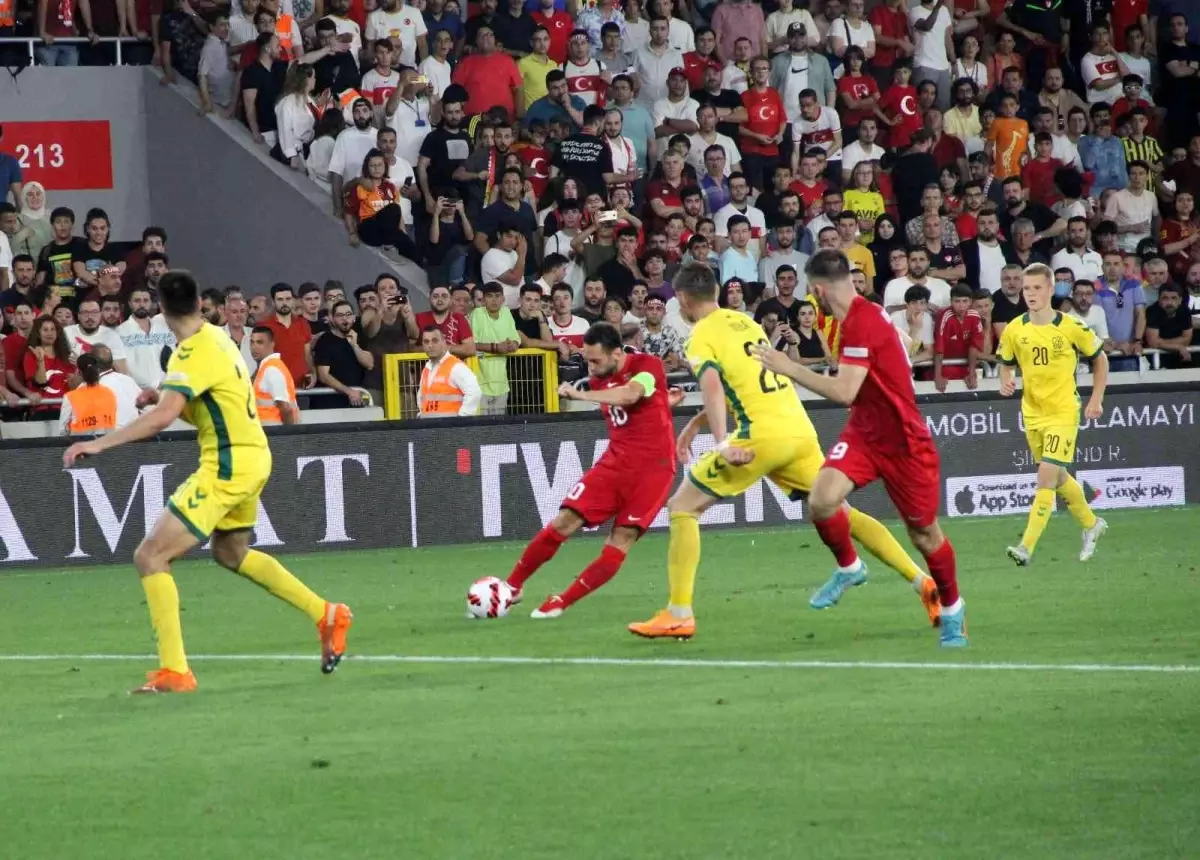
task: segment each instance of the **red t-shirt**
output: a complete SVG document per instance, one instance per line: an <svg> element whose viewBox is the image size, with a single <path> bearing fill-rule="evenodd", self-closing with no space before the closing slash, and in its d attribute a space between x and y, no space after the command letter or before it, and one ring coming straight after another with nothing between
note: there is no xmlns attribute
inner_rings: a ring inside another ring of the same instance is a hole
<svg viewBox="0 0 1200 860"><path fill-rule="evenodd" d="M416 324L419 332L431 325L436 326L442 333L448 345L457 345L474 336L468 321L464 315L454 312L449 313L440 323L436 320L432 311L426 311L416 315Z"/></svg>
<svg viewBox="0 0 1200 860"><path fill-rule="evenodd" d="M742 125L747 129L760 134L772 136L778 134L785 115L781 97L776 89L768 88L763 92L759 92L752 86L741 95L742 102L747 112L747 119ZM746 137L740 137L737 142L742 152L766 156L777 156L779 152L778 144L764 144Z"/></svg>
<svg viewBox="0 0 1200 860"><path fill-rule="evenodd" d="M837 82L837 92L840 97L843 93L856 100L866 98L872 95L878 96L878 86L873 78L865 75L861 75L853 77L846 75ZM873 109L851 110L845 107L843 102L839 98L838 107L842 122L844 126L857 126L863 119L875 116Z"/></svg>
<svg viewBox="0 0 1200 860"><path fill-rule="evenodd" d="M1200 223L1195 218L1186 223L1173 218L1162 220L1159 231L1159 244L1163 246L1184 240L1200 230ZM1178 284L1185 283L1187 272L1193 260L1200 261L1200 252L1194 244L1190 249L1186 249L1169 257L1168 261L1173 281ZM8 339L3 342L7 348Z"/></svg>
<svg viewBox="0 0 1200 860"><path fill-rule="evenodd" d="M789 189L799 195L801 203L801 217L806 223L809 219L808 211L815 205L819 207L823 204L823 196L828 187L828 183L824 180L818 179L813 186L806 186L799 178L789 184Z"/></svg>
<svg viewBox="0 0 1200 860"><path fill-rule="evenodd" d="M882 36L891 39L909 39L908 19L905 9L891 9L883 3L871 10L868 19L873 28L878 27ZM873 65L878 68L890 68L895 62L897 54L897 48L877 44L875 55L872 61Z"/></svg>
<svg viewBox="0 0 1200 860"><path fill-rule="evenodd" d="M294 383L299 384L309 370L305 357L305 346L311 342L312 334L309 321L296 313L292 313L290 326L286 326L273 314L260 324L272 329L275 342L275 349L293 377Z"/></svg>
<svg viewBox="0 0 1200 860"><path fill-rule="evenodd" d="M487 56L473 53L461 60L452 75L452 82L466 87L469 97L464 109L467 115L480 114L495 106L502 106L512 115L515 111L513 89L522 86L522 80L512 56L497 52Z"/></svg>
<svg viewBox="0 0 1200 860"><path fill-rule="evenodd" d="M982 318L974 311L968 311L960 320L951 309L947 308L941 312L935 327L935 353L941 354L944 359L967 359L972 346L977 350L982 350L983 338ZM943 366L942 374L947 379L958 380L967 378L968 368L964 365Z"/></svg>
<svg viewBox="0 0 1200 860"><path fill-rule="evenodd" d="M654 212L649 202L655 199L661 200L667 207L682 207L680 192L686 184L681 177L679 186L673 186L664 179L652 181L646 187L646 205L645 209L646 219L651 222L652 228L660 228L665 224L665 220L658 217Z"/></svg>
<svg viewBox="0 0 1200 860"><path fill-rule="evenodd" d="M1116 50L1122 52L1126 50L1125 30L1130 26L1136 25L1140 16L1148 15L1148 0L1113 0L1111 8L1112 40ZM1114 111L1113 117L1120 115Z"/></svg>
<svg viewBox="0 0 1200 860"><path fill-rule="evenodd" d="M922 127L922 119L918 108L916 88L910 85L903 87L892 85L883 93L880 103L880 107L884 114L893 119L899 118L900 122L889 129L889 145L893 148L902 148L910 146L912 135Z"/></svg>
<svg viewBox="0 0 1200 860"><path fill-rule="evenodd" d="M959 159L966 159L965 145L958 137L943 133L936 142L932 151L939 169L949 167L956 168Z"/></svg>
<svg viewBox="0 0 1200 860"><path fill-rule="evenodd" d="M1028 198L1031 203L1039 203L1048 207L1059 198L1054 182L1054 173L1064 165L1060 160L1052 158L1047 162L1043 163L1037 159L1031 159L1021 167L1021 180L1028 192Z"/></svg>
<svg viewBox="0 0 1200 860"><path fill-rule="evenodd" d="M46 385L39 385L33 380L37 370L37 360L32 351L26 349L23 359L23 368L26 387L44 397L62 397L68 391L68 379L76 373L76 366L69 361L63 361L53 356L47 357L45 361L46 377Z"/></svg>
<svg viewBox="0 0 1200 860"><path fill-rule="evenodd" d="M609 430L609 445L603 457L616 459L621 467L632 469L635 473L650 466L668 466L675 469L673 424L668 397L668 386L662 361L655 356L643 353L634 353L626 356L623 367L608 377L589 377L590 390L601 390L623 386L640 373L648 373L654 378L654 393L628 408L601 406Z"/></svg>
<svg viewBox="0 0 1200 860"><path fill-rule="evenodd" d="M906 349L884 308L858 295L853 301L841 327L840 363L856 365L867 369L867 375L851 407L846 429L878 449L886 451L908 450L912 441L922 442L924 447L932 443L932 436L916 402L911 363Z"/></svg>
<svg viewBox="0 0 1200 860"><path fill-rule="evenodd" d="M526 169L526 177L530 183L536 198L540 199L548 184L551 155L547 149L530 146L525 146L516 151Z"/></svg>
<svg viewBox="0 0 1200 860"><path fill-rule="evenodd" d="M567 59L569 37L574 27L572 20L568 14L562 11L555 11L553 17L549 17L545 12L540 10L535 12L531 16L537 24L544 27L548 30L550 38L550 44L547 54L555 63L562 65Z"/></svg>
<svg viewBox="0 0 1200 860"><path fill-rule="evenodd" d="M722 64L710 56L706 58L701 56L698 52L693 51L683 55L683 68L691 91L703 90L705 69L710 66L720 71L724 68Z"/></svg>
<svg viewBox="0 0 1200 860"><path fill-rule="evenodd" d="M976 215L964 212L957 217L955 221L955 227L961 242L974 238L978 235L977 217Z"/></svg>
<svg viewBox="0 0 1200 860"><path fill-rule="evenodd" d="M20 382L24 385L25 379L23 356L27 346L27 338L15 332L4 338L2 344L6 370L12 370Z"/></svg>

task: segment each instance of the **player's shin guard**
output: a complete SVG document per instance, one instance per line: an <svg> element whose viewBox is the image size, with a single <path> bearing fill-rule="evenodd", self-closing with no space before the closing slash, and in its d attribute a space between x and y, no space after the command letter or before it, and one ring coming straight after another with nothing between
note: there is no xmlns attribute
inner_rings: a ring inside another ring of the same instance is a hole
<svg viewBox="0 0 1200 860"><path fill-rule="evenodd" d="M568 607L605 584L615 576L626 558L626 552L614 546L606 544L597 558L593 560L560 596L564 607Z"/></svg>
<svg viewBox="0 0 1200 860"><path fill-rule="evenodd" d="M952 608L957 604L959 597L957 578L955 553L952 545L948 539L944 539L942 545L925 557L930 574L937 586L940 602L943 607Z"/></svg>
<svg viewBox="0 0 1200 860"><path fill-rule="evenodd" d="M540 567L553 558L567 537L559 533L551 525L547 525L534 536L526 547L507 580L508 585L520 591L524 584Z"/></svg>
<svg viewBox="0 0 1200 860"><path fill-rule="evenodd" d="M870 553L896 571L911 583L924 573L907 553L889 530L878 521L856 509L851 508L849 512L850 534Z"/></svg>
<svg viewBox="0 0 1200 860"><path fill-rule="evenodd" d="M1044 530L1053 511L1055 491L1048 489L1039 488L1036 492L1029 515L1026 528L1021 541L1022 546L1031 553L1034 549Z"/></svg>
<svg viewBox="0 0 1200 860"><path fill-rule="evenodd" d="M142 577L141 581L145 592L153 628L156 636L160 667L183 674L189 671L183 644L178 593L174 579L169 573L161 572Z"/></svg>
<svg viewBox="0 0 1200 860"><path fill-rule="evenodd" d="M319 623L325 615L325 600L313 592L273 557L265 553L251 549L247 553L237 571L238 574L254 582L275 596L302 611L315 623Z"/></svg>
<svg viewBox="0 0 1200 860"><path fill-rule="evenodd" d="M691 615L696 574L700 560L700 533L697 515L689 512L675 512L670 514L670 533L668 553L669 608L674 616L687 617Z"/></svg>
<svg viewBox="0 0 1200 860"><path fill-rule="evenodd" d="M842 505L830 518L813 522L821 539L833 553L840 568L854 568L859 562L858 554L851 539L851 520L847 513L846 506Z"/></svg>
<svg viewBox="0 0 1200 860"><path fill-rule="evenodd" d="M1071 475L1067 474L1064 481L1057 489L1057 493L1064 501L1070 513L1080 526L1085 529L1090 529L1095 526L1097 518L1088 503L1082 487Z"/></svg>

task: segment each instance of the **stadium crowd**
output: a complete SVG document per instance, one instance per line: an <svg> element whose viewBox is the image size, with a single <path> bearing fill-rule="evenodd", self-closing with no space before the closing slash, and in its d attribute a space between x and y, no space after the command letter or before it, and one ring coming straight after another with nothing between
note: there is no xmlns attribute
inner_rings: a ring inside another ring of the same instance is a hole
<svg viewBox="0 0 1200 860"><path fill-rule="evenodd" d="M151 62L198 85L202 110L237 118L270 155L325 189L348 238L413 260L430 271L430 312L415 314L395 277L350 290L336 282L209 289L204 312L239 342L249 365L278 352L292 386L332 388L327 405L355 405L382 388L382 354L427 349L424 334L436 327L431 363L480 355L481 412L505 412L507 356L521 347L551 351L571 367L591 321L618 323L628 347L657 354L678 371L688 327L673 296L671 277L683 262L706 262L720 278L722 303L762 322L775 347L836 372L837 326L807 296L803 266L814 249L841 249L852 263L858 287L911 336L918 378L974 384L1005 326L1024 312L1020 271L1035 261L1053 266L1057 307L1086 321L1105 340L1115 371L1143 368L1149 348L1163 367L1191 366L1200 322L1200 5L1186 0L921 0L770 2L494 0L428 0L415 6L387 0L235 0L232 8L198 0L152 4L117 0L119 34L153 33ZM155 283L171 264L164 230L148 226L134 248L117 247L105 212L76 213L22 174L11 154L0 154L0 301L4 314L4 400L28 399L35 416L78 380L78 358L95 343L110 347L113 367L148 389L158 384L171 336L155 313ZM100 33L100 2L43 3L0 7L0 32L41 35L38 62L68 64L82 55L54 37ZM259 328L272 334L272 352L251 347Z"/></svg>

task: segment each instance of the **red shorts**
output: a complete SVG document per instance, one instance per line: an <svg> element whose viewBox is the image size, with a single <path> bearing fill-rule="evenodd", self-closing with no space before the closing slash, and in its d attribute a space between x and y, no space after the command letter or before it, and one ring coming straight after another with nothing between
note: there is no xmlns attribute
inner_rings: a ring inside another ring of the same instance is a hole
<svg viewBox="0 0 1200 860"><path fill-rule="evenodd" d="M600 525L612 518L614 527L631 527L646 531L666 501L675 481L676 473L673 465L669 468L640 469L617 465L603 459L585 474L566 496L560 507L575 512L590 526Z"/></svg>
<svg viewBox="0 0 1200 860"><path fill-rule="evenodd" d="M897 510L907 525L918 527L930 526L937 518L940 506L940 460L932 441L909 443L913 446L907 451L882 450L864 441L854 432L843 432L825 460L824 467L842 472L853 482L856 488L861 488L878 479L883 482L885 489Z"/></svg>

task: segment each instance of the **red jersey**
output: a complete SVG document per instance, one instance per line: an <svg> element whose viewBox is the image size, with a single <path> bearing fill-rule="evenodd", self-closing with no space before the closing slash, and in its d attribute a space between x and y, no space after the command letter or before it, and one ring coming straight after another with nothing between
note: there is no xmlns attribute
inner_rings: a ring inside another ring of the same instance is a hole
<svg viewBox="0 0 1200 860"><path fill-rule="evenodd" d="M1111 7L1112 39L1115 49L1122 52L1126 50L1125 30L1130 26L1138 24L1141 16L1148 16L1149 0L1113 0ZM1113 117L1120 115L1114 112Z"/></svg>
<svg viewBox="0 0 1200 860"><path fill-rule="evenodd" d="M549 151L543 148L528 146L524 146L517 151L525 170L526 177L529 181L533 190L535 198L540 199L548 186L551 157Z"/></svg>
<svg viewBox="0 0 1200 860"><path fill-rule="evenodd" d="M870 11L868 18L873 28L877 28L883 37L896 40L910 38L907 12L905 8L893 9L881 3ZM887 69L893 66L897 57L897 51L895 47L877 44L875 54L871 62L877 68Z"/></svg>
<svg viewBox="0 0 1200 860"><path fill-rule="evenodd" d="M569 93L580 97L586 104L604 106L606 102L606 96L608 85L602 76L603 68L599 61L591 57L586 64L580 65L571 60L566 61L563 66L567 79Z"/></svg>
<svg viewBox="0 0 1200 860"><path fill-rule="evenodd" d="M5 337L2 343L5 369L13 371L19 381L24 385L25 377L23 355L27 347L27 339L20 334L15 332Z"/></svg>
<svg viewBox="0 0 1200 860"><path fill-rule="evenodd" d="M876 448L894 451L910 448L910 440L918 440L927 445L931 444L932 436L916 402L911 363L906 349L884 308L856 295L841 326L840 363L864 367L868 373L851 406L846 428Z"/></svg>
<svg viewBox="0 0 1200 860"><path fill-rule="evenodd" d="M947 308L941 312L935 326L935 353L940 354L945 359L968 359L971 346L982 351L983 337L982 318L973 310L967 312L960 320L951 309ZM966 366L953 365L943 367L943 376L948 379L964 379L969 374Z"/></svg>
<svg viewBox="0 0 1200 860"><path fill-rule="evenodd" d="M964 212L955 219L955 226L961 243L974 238L978 235L977 215Z"/></svg>
<svg viewBox="0 0 1200 860"><path fill-rule="evenodd" d="M942 133L931 151L935 158L939 169L950 168L957 168L958 159L966 160L965 146L958 137Z"/></svg>
<svg viewBox="0 0 1200 860"><path fill-rule="evenodd" d="M704 89L704 76L706 68L711 67L723 72L723 65L711 56L703 57L697 52L693 51L683 55L683 67L690 91L696 91Z"/></svg>
<svg viewBox="0 0 1200 860"><path fill-rule="evenodd" d="M799 178L790 183L788 187L800 197L801 205L801 218L806 222L810 220L809 212L815 205L819 210L823 205L823 196L829 184L824 180L818 180L811 186L805 185Z"/></svg>
<svg viewBox="0 0 1200 860"><path fill-rule="evenodd" d="M901 120L889 129L889 146L893 148L902 148L910 146L912 135L922 127L922 119L918 108L916 88L910 85L903 87L892 85L884 92L879 106L885 115L894 120Z"/></svg>
<svg viewBox="0 0 1200 860"><path fill-rule="evenodd" d="M777 90L769 88L760 93L753 86L741 94L742 102L747 112L747 120L742 124L747 130L773 137L780 132L780 126L786 120L782 100ZM778 156L780 147L776 144L764 144L746 137L741 137L736 141L742 152L767 156Z"/></svg>
<svg viewBox="0 0 1200 860"><path fill-rule="evenodd" d="M451 345L457 345L474 336L466 317L460 313L450 312L440 323L436 320L432 311L426 311L416 315L416 324L419 331L423 331L428 325L436 326L442 333L447 343Z"/></svg>
<svg viewBox="0 0 1200 860"><path fill-rule="evenodd" d="M836 89L839 96L843 94L855 100L860 100L875 94L878 102L879 91L875 80L867 75L851 76L845 75L837 83ZM851 110L839 101L838 105L839 111L842 115L843 124L849 126L858 126L863 119L875 117L874 110L870 109Z"/></svg>
<svg viewBox="0 0 1200 860"><path fill-rule="evenodd" d="M1021 171L1022 182L1028 191L1028 198L1031 203L1039 203L1045 206L1051 206L1059 197L1054 182L1054 175L1057 170L1065 165L1059 160L1052 158L1046 162L1042 162L1038 159L1031 159L1022 166Z"/></svg>
<svg viewBox="0 0 1200 860"><path fill-rule="evenodd" d="M23 368L26 387L44 397L58 398L64 396L68 390L68 379L76 373L76 366L69 361L63 361L52 355L45 358L46 385L38 385L34 380L38 363L33 351L25 350L23 360Z"/></svg>
<svg viewBox="0 0 1200 860"><path fill-rule="evenodd" d="M550 39L550 44L547 54L555 63L562 65L567 59L569 37L574 27L571 17L565 11L554 11L552 17L540 9L531 16L537 24L547 29Z"/></svg>
<svg viewBox="0 0 1200 860"><path fill-rule="evenodd" d="M674 470L674 434L664 365L658 357L643 353L627 354L622 367L609 377L589 377L589 388L597 391L623 386L640 373L648 373L654 379L654 392L631 407L601 406L609 431L609 446L603 458L620 458L622 466L638 471L651 463L665 465L668 460Z"/></svg>
<svg viewBox="0 0 1200 860"><path fill-rule="evenodd" d="M685 186L686 182L682 177L678 186L673 186L664 179L653 181L647 184L645 192L646 202L645 211L646 217L651 223L652 227L662 227L665 223L665 219L658 218L650 204L653 199L661 200L667 207L683 207L680 193Z"/></svg>
<svg viewBox="0 0 1200 860"><path fill-rule="evenodd" d="M1200 229L1200 222L1194 218L1185 223L1175 218L1166 218L1161 221L1159 232L1159 241L1162 246L1176 243L1188 238ZM1186 274L1192 263L1192 254L1197 246L1193 245L1189 248L1175 254L1168 258L1168 262L1173 280L1176 284L1182 284L1186 282ZM6 348L8 344L8 340L19 335L11 335L3 342ZM1200 255L1195 259L1200 262Z"/></svg>

